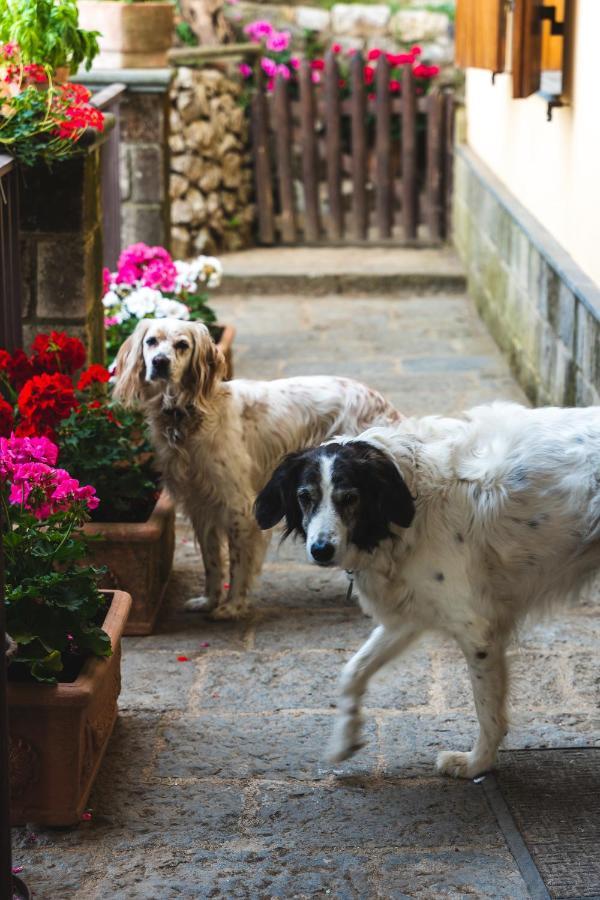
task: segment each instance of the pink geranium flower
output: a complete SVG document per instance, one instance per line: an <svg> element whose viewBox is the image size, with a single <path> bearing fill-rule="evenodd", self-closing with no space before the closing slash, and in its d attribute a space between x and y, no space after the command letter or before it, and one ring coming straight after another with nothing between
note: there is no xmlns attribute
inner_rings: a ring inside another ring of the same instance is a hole
<svg viewBox="0 0 600 900"><path fill-rule="evenodd" d="M283 31L285 32L276 32L268 37L266 43L267 49L273 52L281 52L287 50L291 40L291 36L290 32Z"/></svg>
<svg viewBox="0 0 600 900"><path fill-rule="evenodd" d="M263 57L261 60L261 67L267 76L271 78L275 77L277 70L277 64L273 60L268 57Z"/></svg>
<svg viewBox="0 0 600 900"><path fill-rule="evenodd" d="M289 67L282 63L277 65L277 74L282 76L285 80L289 80L291 73Z"/></svg>
<svg viewBox="0 0 600 900"><path fill-rule="evenodd" d="M239 71L243 77L247 79L251 77L253 71L251 66L243 62L239 64Z"/></svg>
<svg viewBox="0 0 600 900"><path fill-rule="evenodd" d="M273 26L267 20L257 20L245 26L244 31L255 43L260 43L262 39L270 37L274 32Z"/></svg>

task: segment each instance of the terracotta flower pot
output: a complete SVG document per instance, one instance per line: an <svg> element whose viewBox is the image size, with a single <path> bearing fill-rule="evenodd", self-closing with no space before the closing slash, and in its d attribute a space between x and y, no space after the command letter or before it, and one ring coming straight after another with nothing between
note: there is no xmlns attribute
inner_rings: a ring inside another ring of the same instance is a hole
<svg viewBox="0 0 600 900"><path fill-rule="evenodd" d="M80 0L78 5L80 28L100 31L99 43L101 52L94 62L95 69L123 68L150 68L167 66L167 53L173 42L175 5L169 2L119 2L115 0Z"/></svg>
<svg viewBox="0 0 600 900"><path fill-rule="evenodd" d="M131 612L124 633L128 635L149 635L153 630L171 570L174 551L175 529L175 506L168 494L163 490L147 522L113 523L91 522L84 526L85 535L102 538L89 543L89 559L93 564L107 566L108 571L102 586L126 590L132 597Z"/></svg>
<svg viewBox="0 0 600 900"><path fill-rule="evenodd" d="M121 638L131 604L130 595L116 590L102 627L110 635L113 652L109 658L89 657L75 682L54 685L8 682L10 746L11 818L13 825L23 825L30 821L42 825L61 826L74 824L80 821L117 717L117 701L120 691Z"/></svg>

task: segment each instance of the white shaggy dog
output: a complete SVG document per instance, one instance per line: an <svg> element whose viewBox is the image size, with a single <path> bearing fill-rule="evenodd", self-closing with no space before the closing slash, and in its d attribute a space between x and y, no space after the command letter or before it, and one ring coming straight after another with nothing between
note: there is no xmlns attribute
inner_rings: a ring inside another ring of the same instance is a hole
<svg viewBox="0 0 600 900"><path fill-rule="evenodd" d="M236 380L224 382L225 360L203 324L173 319L142 320L120 350L116 362L117 375L114 396L127 405L141 403L149 422L153 442L166 487L189 515L202 551L206 575L206 596L189 599L186 608L210 612L221 619L242 615L247 609L247 597L254 576L260 571L268 541L256 524L252 512L253 502L274 467L287 452L304 448L340 433L357 434L371 424L398 422L401 417L380 394L350 379L325 376L262 381ZM226 572L225 543L228 547L230 572ZM227 596L224 586L229 581Z"/></svg>
<svg viewBox="0 0 600 900"><path fill-rule="evenodd" d="M370 428L364 434L287 457L257 499L256 516L262 528L270 528L285 515L288 532L304 536L309 558L322 565L334 565L353 571L362 608L381 624L343 670L339 711L330 754L337 762L351 756L361 745L361 700L371 676L427 630L437 630L457 640L467 660L481 730L471 752L440 752L437 763L440 772L471 778L491 768L506 730L507 677L505 651L512 634L525 616L575 592L600 564L600 408L530 410L514 404L497 403L472 409L460 418L407 419L394 428Z"/></svg>

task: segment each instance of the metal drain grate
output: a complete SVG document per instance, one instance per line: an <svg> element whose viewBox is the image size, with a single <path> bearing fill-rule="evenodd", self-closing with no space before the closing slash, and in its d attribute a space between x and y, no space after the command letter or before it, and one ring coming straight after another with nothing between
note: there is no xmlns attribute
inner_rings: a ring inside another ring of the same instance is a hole
<svg viewBox="0 0 600 900"><path fill-rule="evenodd" d="M545 883L550 897L571 900L578 898L600 898L600 749L577 749L509 751L501 753L501 765L496 774L497 784L536 866Z"/></svg>

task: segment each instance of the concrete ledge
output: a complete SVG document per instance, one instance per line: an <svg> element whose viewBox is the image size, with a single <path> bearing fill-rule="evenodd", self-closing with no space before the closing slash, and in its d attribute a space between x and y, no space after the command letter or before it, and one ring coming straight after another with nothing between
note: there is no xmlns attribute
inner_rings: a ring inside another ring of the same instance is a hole
<svg viewBox="0 0 600 900"><path fill-rule="evenodd" d="M94 69L87 71L81 68L71 80L83 84L92 91L116 82L125 84L128 90L135 93L159 93L168 91L176 71L172 68L152 68L146 69L138 68L118 69Z"/></svg>
<svg viewBox="0 0 600 900"><path fill-rule="evenodd" d="M516 376L531 400L536 404L588 405L600 403L600 290L549 232L529 213L475 154L465 146L459 146L455 158L454 230L455 243L467 270L468 286L482 316L500 346L507 355Z"/></svg>
<svg viewBox="0 0 600 900"><path fill-rule="evenodd" d="M412 250L404 248L385 248L369 247L317 248L300 247L255 249L223 256L224 275L222 291L226 293L301 294L315 296L344 293L355 294L396 294L406 292L440 292L461 293L465 291L466 282L460 261L450 248Z"/></svg>

